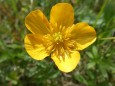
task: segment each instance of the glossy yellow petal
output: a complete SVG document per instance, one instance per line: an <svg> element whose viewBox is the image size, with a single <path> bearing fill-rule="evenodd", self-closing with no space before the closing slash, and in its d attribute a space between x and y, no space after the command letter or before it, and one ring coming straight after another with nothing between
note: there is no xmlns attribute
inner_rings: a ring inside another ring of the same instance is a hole
<svg viewBox="0 0 115 86"><path fill-rule="evenodd" d="M49 23L47 19L44 15L40 10L36 10L31 12L26 16L25 20L25 24L29 31L30 30L32 33L37 34L45 34L49 33Z"/></svg>
<svg viewBox="0 0 115 86"><path fill-rule="evenodd" d="M93 27L89 26L87 23L81 22L83 23L78 23L74 26L73 27L71 33L71 39L75 40L76 44L76 46L77 50L81 50L87 47L93 43L96 39L96 33Z"/></svg>
<svg viewBox="0 0 115 86"><path fill-rule="evenodd" d="M72 57L68 57L66 54L64 62L63 60L60 61L58 56L57 58L55 54L54 53L51 57L59 69L60 70L64 72L70 72L75 69L78 64L80 60L80 56L79 52L75 51L74 51L69 55Z"/></svg>
<svg viewBox="0 0 115 86"><path fill-rule="evenodd" d="M32 35L34 34L29 34L27 35L26 36L24 40L25 44L25 48L29 55L33 58L37 60L41 60L45 58L45 57L49 55L47 54L44 46L43 46L41 38L43 38L39 36L39 37Z"/></svg>
<svg viewBox="0 0 115 86"><path fill-rule="evenodd" d="M72 7L71 4L65 3L60 3L56 4L56 5L52 7L50 14L50 21L53 26L60 26L60 24L63 28L63 26L67 27L72 25L74 20L74 12ZM55 29L55 28L54 27L54 29Z"/></svg>

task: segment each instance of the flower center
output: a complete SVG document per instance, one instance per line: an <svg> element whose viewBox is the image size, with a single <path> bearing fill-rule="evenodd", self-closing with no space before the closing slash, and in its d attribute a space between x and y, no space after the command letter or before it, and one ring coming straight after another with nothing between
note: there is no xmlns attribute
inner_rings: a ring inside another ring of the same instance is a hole
<svg viewBox="0 0 115 86"><path fill-rule="evenodd" d="M53 37L55 42L62 42L63 41L62 34L59 32L55 33L54 32Z"/></svg>
<svg viewBox="0 0 115 86"><path fill-rule="evenodd" d="M63 60L63 61L68 57L72 57L70 56L72 51L73 50L74 50L76 46L76 45L75 41L66 36L66 35L70 35L68 34L64 34L64 32L56 32L51 35L49 34L44 36L44 42L45 40L44 45L46 49L47 53L56 55L57 59L58 57L60 61Z"/></svg>

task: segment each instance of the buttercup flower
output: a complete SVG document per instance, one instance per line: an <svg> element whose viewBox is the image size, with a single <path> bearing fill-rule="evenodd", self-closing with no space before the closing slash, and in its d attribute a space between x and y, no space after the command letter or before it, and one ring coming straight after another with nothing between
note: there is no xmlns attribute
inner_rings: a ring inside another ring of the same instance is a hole
<svg viewBox="0 0 115 86"><path fill-rule="evenodd" d="M78 64L80 60L80 55L78 51L81 50L82 50L92 44L96 39L96 33L93 27L89 26L87 23L83 22L77 23L78 24L73 24L74 20L74 13L73 9L71 5L67 3L59 3L52 7L50 14L50 20L48 21L44 14L39 10L36 10L31 12L26 16L25 20L25 24L28 30L32 32L31 33L26 35L25 39L24 40L25 44L25 48L29 55L33 58L37 60L42 60L46 57L50 55L51 55L51 58L55 63L59 69L60 70L64 72L70 72L74 69L75 69Z"/></svg>

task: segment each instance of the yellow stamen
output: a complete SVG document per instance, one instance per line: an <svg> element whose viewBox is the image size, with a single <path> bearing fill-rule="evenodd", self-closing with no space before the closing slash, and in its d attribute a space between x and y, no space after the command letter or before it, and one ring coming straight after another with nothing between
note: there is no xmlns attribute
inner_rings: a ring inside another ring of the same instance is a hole
<svg viewBox="0 0 115 86"><path fill-rule="evenodd" d="M62 36L60 32L56 32L58 33L54 33L53 37L56 42L58 41L62 42L63 41Z"/></svg>

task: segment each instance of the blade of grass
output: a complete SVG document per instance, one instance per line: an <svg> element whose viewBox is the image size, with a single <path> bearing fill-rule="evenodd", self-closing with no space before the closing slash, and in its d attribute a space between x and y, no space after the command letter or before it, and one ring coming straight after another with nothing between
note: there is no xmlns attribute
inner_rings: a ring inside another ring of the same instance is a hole
<svg viewBox="0 0 115 86"><path fill-rule="evenodd" d="M95 27L99 18L100 18L106 5L108 1L109 0L105 0L105 1L102 6L101 9L98 14L96 18L96 22L95 20L93 27Z"/></svg>

